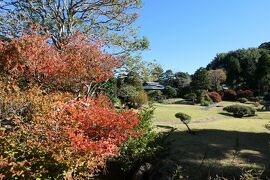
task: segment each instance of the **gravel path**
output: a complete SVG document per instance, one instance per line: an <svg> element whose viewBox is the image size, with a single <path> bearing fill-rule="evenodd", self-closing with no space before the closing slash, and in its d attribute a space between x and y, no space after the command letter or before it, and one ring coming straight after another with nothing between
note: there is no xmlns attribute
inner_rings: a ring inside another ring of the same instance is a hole
<svg viewBox="0 0 270 180"><path fill-rule="evenodd" d="M157 120L153 121L153 124L156 125L166 125L168 124L173 125L177 125L182 124L180 120ZM205 117L207 118L202 118L192 119L190 123L191 124L195 123L199 123L212 122L218 120L218 117Z"/></svg>

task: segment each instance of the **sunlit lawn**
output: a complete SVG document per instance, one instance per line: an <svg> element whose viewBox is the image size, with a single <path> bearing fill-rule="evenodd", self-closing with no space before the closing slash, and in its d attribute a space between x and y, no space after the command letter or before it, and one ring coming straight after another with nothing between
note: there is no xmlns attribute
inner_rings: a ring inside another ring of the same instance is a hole
<svg viewBox="0 0 270 180"><path fill-rule="evenodd" d="M171 128L177 128L168 139L172 142L169 148L169 152L167 158L172 160L176 163L182 164L186 164L190 171L194 173L194 179L199 178L197 173L200 172L200 175L209 173L212 174L220 173L224 175L228 174L237 176L242 170L242 168L253 167L261 169L265 168L267 173L269 173L270 165L270 148L269 144L270 138L270 131L264 127L270 122L270 112L257 112L257 116L253 117L237 118L222 114L222 107L218 107L208 108L197 105L167 104L156 104L156 110L154 116L154 123L158 126L157 131L167 131ZM177 112L183 112L190 115L194 122L191 121L190 126L196 133L196 135L191 135L186 132L186 127L178 120L173 116ZM225 106L237 103L227 102L223 102L219 105Z"/></svg>

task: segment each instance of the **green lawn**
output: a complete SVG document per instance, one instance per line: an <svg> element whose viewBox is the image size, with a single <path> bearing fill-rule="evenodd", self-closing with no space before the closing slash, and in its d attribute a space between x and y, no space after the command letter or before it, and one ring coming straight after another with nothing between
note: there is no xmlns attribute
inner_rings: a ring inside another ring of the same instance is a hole
<svg viewBox="0 0 270 180"><path fill-rule="evenodd" d="M218 174L238 176L244 167L245 168L251 167L259 169L265 169L269 178L270 170L270 148L269 144L270 138L270 131L264 127L270 122L270 112L257 112L257 116L253 117L246 117L241 119L222 114L222 107L216 107L208 108L196 105L168 104L156 104L156 108L154 116L154 122L157 126L157 131L167 131L173 128L177 129L170 135L168 140L173 142L169 146L169 148L166 159L187 167L189 172L194 175L193 179L199 179L208 175L209 174ZM177 112L183 112L190 115L192 118L193 122L191 121L190 126L196 133L196 135L191 135L186 132L186 127L178 120L173 116ZM219 105L225 106L237 103L227 102L223 102Z"/></svg>

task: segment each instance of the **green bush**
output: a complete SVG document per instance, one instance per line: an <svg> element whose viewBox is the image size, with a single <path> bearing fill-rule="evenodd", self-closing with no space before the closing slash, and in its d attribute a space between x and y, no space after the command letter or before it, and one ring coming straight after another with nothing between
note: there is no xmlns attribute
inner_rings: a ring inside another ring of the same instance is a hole
<svg viewBox="0 0 270 180"><path fill-rule="evenodd" d="M239 98L238 101L242 103L244 103L248 102L248 99L246 98Z"/></svg>
<svg viewBox="0 0 270 180"><path fill-rule="evenodd" d="M197 95L194 93L188 93L190 94L186 94L184 97L184 99L194 102L195 102L196 98L197 100Z"/></svg>
<svg viewBox="0 0 270 180"><path fill-rule="evenodd" d="M175 116L177 118L181 120L182 122L189 123L191 119L191 116L188 115L184 113L178 112L180 113L176 113Z"/></svg>
<svg viewBox="0 0 270 180"><path fill-rule="evenodd" d="M210 106L211 104L211 102L210 101L202 100L200 104L202 106Z"/></svg>
<svg viewBox="0 0 270 180"><path fill-rule="evenodd" d="M207 91L203 90L204 91L197 91L197 102L201 104L203 106L208 106L213 103L213 102L210 96L209 96Z"/></svg>
<svg viewBox="0 0 270 180"><path fill-rule="evenodd" d="M264 101L270 101L270 94L266 94L263 98Z"/></svg>
<svg viewBox="0 0 270 180"><path fill-rule="evenodd" d="M157 90L152 90L147 92L148 96L151 101L161 101L165 99L165 97L162 92L163 91Z"/></svg>
<svg viewBox="0 0 270 180"><path fill-rule="evenodd" d="M230 105L232 106L228 106L224 108L223 109L223 110L229 112L229 113L233 113L233 116L236 117L241 118L245 116L254 116L256 112L257 111L253 108L248 106L236 105Z"/></svg>
<svg viewBox="0 0 270 180"><path fill-rule="evenodd" d="M167 98L173 98L177 96L177 92L176 89L170 86L167 86L164 90L164 96L165 94Z"/></svg>
<svg viewBox="0 0 270 180"><path fill-rule="evenodd" d="M150 162L154 160L163 149L162 142L162 135L159 134L154 131L153 128L151 120L153 116L154 109L155 109L153 105L150 104L149 107L145 108L140 111L140 116L141 122L139 126L135 129L139 132L143 132L143 134L138 136L137 138L131 138L126 142L124 146L122 146L120 151L120 155L111 166L115 167L113 171L119 171L118 167L121 171L125 173L129 173L135 170L142 164L145 162Z"/></svg>
<svg viewBox="0 0 270 180"><path fill-rule="evenodd" d="M191 116L188 115L184 113L180 112L179 112L175 114L175 117L180 119L183 124L187 127L188 131L188 133L193 134L195 134L190 128L188 125L188 124L191 120Z"/></svg>

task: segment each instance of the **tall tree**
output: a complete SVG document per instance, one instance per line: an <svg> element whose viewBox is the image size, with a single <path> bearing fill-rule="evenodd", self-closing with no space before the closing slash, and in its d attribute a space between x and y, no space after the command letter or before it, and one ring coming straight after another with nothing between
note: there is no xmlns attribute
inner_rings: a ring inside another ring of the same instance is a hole
<svg viewBox="0 0 270 180"><path fill-rule="evenodd" d="M224 70L222 69L218 69L216 70L212 70L208 71L209 76L211 83L217 92L220 88L220 84L224 82L225 82L226 78L226 74Z"/></svg>
<svg viewBox="0 0 270 180"><path fill-rule="evenodd" d="M159 82L164 85L166 86L171 85L169 86L173 86L174 74L172 70L168 70L163 73L161 75L159 79Z"/></svg>
<svg viewBox="0 0 270 180"><path fill-rule="evenodd" d="M266 53L262 53L262 54L258 62L258 63L256 71L256 77L258 82L258 86L260 90L262 93L270 90L270 55Z"/></svg>
<svg viewBox="0 0 270 180"><path fill-rule="evenodd" d="M228 59L226 64L227 74L227 83L232 86L234 87L234 86L238 85L241 71L241 67L240 63L238 59L232 56L233 57L229 57L229 59Z"/></svg>
<svg viewBox="0 0 270 180"><path fill-rule="evenodd" d="M177 89L181 89L186 87L190 85L191 81L191 78L189 74L188 73L180 72L176 72L174 76L175 76L174 81L174 85Z"/></svg>
<svg viewBox="0 0 270 180"><path fill-rule="evenodd" d="M49 32L53 41L56 46L60 46L58 42L63 42L76 30L78 30L89 35L97 35L102 38L102 39L108 47L114 47L114 54L122 54L126 52L140 50L148 47L148 42L146 38L139 38L137 35L137 28L134 28L132 25L139 15L137 10L141 8L141 0L59 0L2 0L0 6L0 11L1 15L0 32L3 34L11 34L15 36L22 30L27 31L31 25L38 25L42 27L41 31Z"/></svg>
<svg viewBox="0 0 270 180"><path fill-rule="evenodd" d="M209 78L208 71L204 68L200 67L202 68L200 68L196 71L192 77L192 79L191 86L193 90L206 90L210 89L210 87L211 83Z"/></svg>
<svg viewBox="0 0 270 180"><path fill-rule="evenodd" d="M264 42L266 43L262 43L259 47L261 49L263 49L270 50L270 42Z"/></svg>

